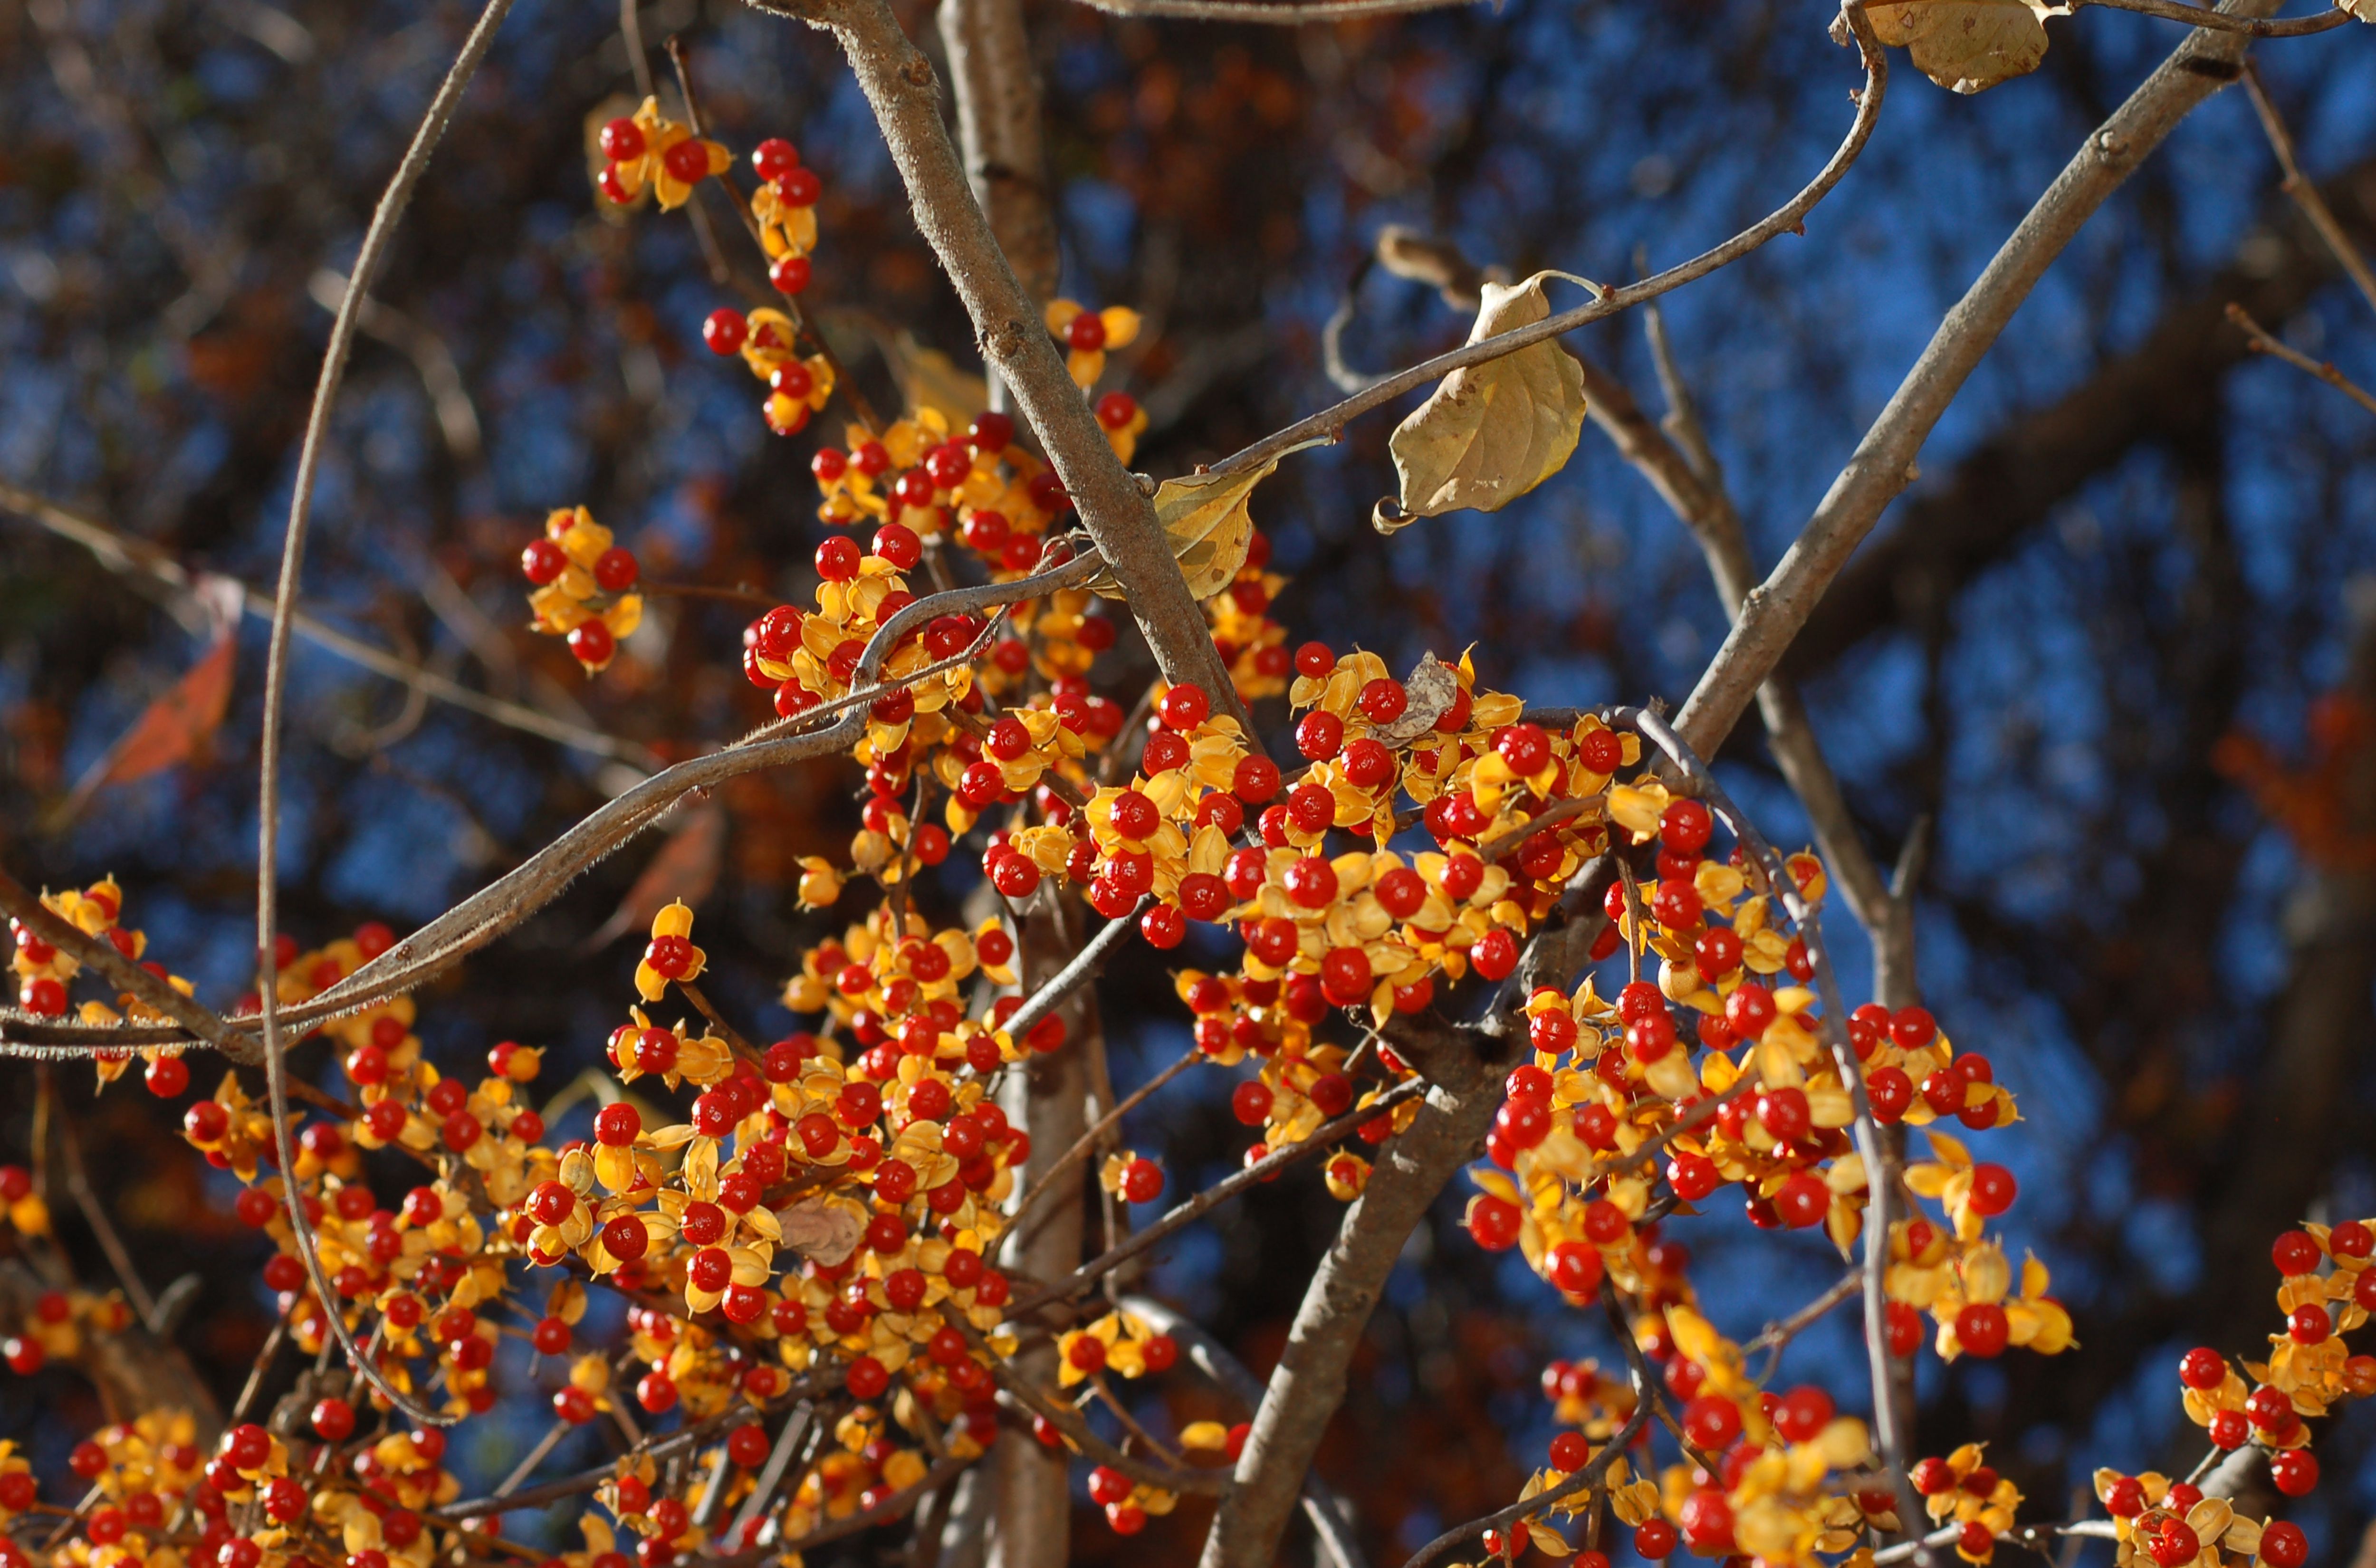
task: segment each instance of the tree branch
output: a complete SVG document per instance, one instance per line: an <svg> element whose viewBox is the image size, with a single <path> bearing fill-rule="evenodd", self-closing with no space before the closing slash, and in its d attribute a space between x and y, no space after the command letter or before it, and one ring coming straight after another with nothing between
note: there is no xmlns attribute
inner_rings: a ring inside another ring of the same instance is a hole
<svg viewBox="0 0 2376 1568"><path fill-rule="evenodd" d="M1554 1486L1487 1516L1458 1526L1429 1542L1406 1562L1403 1568L1422 1568L1452 1548L1488 1530L1505 1529L1517 1520L1538 1515L1552 1503L1598 1483L1617 1457L1623 1455L1644 1430L1656 1405L1656 1386L1642 1348L1611 1289L1604 1289L1604 1308L1626 1357L1636 1404L1622 1428L1598 1450L1585 1467Z"/></svg>
<svg viewBox="0 0 2376 1568"><path fill-rule="evenodd" d="M36 936L97 971L143 1004L169 1016L200 1041L222 1051L232 1060L253 1064L263 1059L252 1041L234 1034L220 1017L128 958L104 939L92 937L48 909L31 891L0 869L0 909L30 929Z"/></svg>
<svg viewBox="0 0 2376 1568"><path fill-rule="evenodd" d="M313 493L330 418L364 303L390 239L469 82L487 53L512 0L490 0L431 103L372 218L333 327L300 452L269 637L260 746L259 860L256 892L264 1062L279 1167L293 1177L284 1184L283 1206L293 1232L296 1252L323 1313L352 1368L395 1408L425 1426L449 1425L457 1418L433 1413L393 1385L373 1359L362 1354L339 1309L305 1213L291 1134L285 1047L270 960L276 946L280 745L287 689L289 647Z"/></svg>
<svg viewBox="0 0 2376 1568"><path fill-rule="evenodd" d="M937 21L948 60L963 160L976 200L986 215L993 236L1032 303L1044 307L1058 290L1060 257L1050 196L1043 139L1041 92L1019 0L943 0ZM993 389L993 402L1000 401L1002 387Z"/></svg>
<svg viewBox="0 0 2376 1568"><path fill-rule="evenodd" d="M2280 20L2263 20L2205 10L2173 0L2076 0L2073 8L2088 5L2103 6L2180 22L2195 28L2255 38L2294 38L2315 35L2350 24L2352 14L2337 6L2318 15Z"/></svg>
<svg viewBox="0 0 2376 1568"><path fill-rule="evenodd" d="M1006 1309L1009 1318L1019 1318L1050 1302L1068 1297L1254 1184L1273 1179L1290 1167L1327 1150L1336 1142L1357 1132L1360 1126L1429 1089L1427 1079L1412 1078L1382 1094L1378 1099L1322 1125L1307 1139L1277 1150L1179 1205L1145 1229L1136 1232L1065 1277L1033 1291Z"/></svg>
<svg viewBox="0 0 2376 1568"><path fill-rule="evenodd" d="M1384 1148L1364 1190L1348 1209L1332 1246L1313 1277L1238 1460L1237 1485L1218 1507L1200 1558L1204 1568L1259 1568L1273 1562L1315 1451L1345 1393L1347 1372L1380 1293L1407 1241L1455 1170L1473 1156L1502 1100L1500 1084L1481 1062L1463 1084L1432 1087L1411 1125Z"/></svg>
<svg viewBox="0 0 2376 1568"><path fill-rule="evenodd" d="M1151 1297L1130 1296L1121 1301L1122 1309L1137 1315L1156 1330L1175 1339L1198 1369L1249 1414L1255 1409L1263 1398L1265 1385L1220 1343L1186 1314ZM1334 1568L1366 1568L1366 1560L1351 1532L1348 1503L1319 1478L1316 1471L1308 1471L1302 1479L1301 1504L1322 1550L1324 1560Z"/></svg>
<svg viewBox="0 0 2376 1568"><path fill-rule="evenodd" d="M943 120L934 72L926 57L909 41L885 0L754 0L763 8L831 30L845 51L905 183L914 217L969 314L986 366L1008 385L1118 582L1167 681L1200 684L1217 705L1239 719L1253 744L1251 722L1146 495L1119 461L978 205Z"/></svg>
<svg viewBox="0 0 2376 1568"><path fill-rule="evenodd" d="M2331 362L2320 362L2289 347L2266 330L2239 305L2229 304L2228 317L2245 332L2254 352L2272 356L2340 390L2372 413L2376 413L2376 398L2342 374Z"/></svg>
<svg viewBox="0 0 2376 1568"><path fill-rule="evenodd" d="M1338 439L1346 423L1456 370L1490 361L1648 302L1744 257L1781 233L1801 232L1804 218L1837 184L1859 155L1874 129L1886 86L1888 67L1885 55L1859 6L1843 9L1862 57L1867 79L1854 98L1858 110L1846 138L1810 184L1766 219L1687 262L1634 284L1602 289L1594 302L1460 348L1379 379L1364 390L1269 435L1209 468L1212 472L1230 472L1253 467L1311 441Z"/></svg>
<svg viewBox="0 0 2376 1568"><path fill-rule="evenodd" d="M914 601L880 624L861 658L849 694L792 719L772 721L728 748L671 766L606 803L507 873L309 1001L284 1009L283 1019L291 1028L307 1028L359 1011L422 983L517 926L552 900L576 876L664 815L679 798L744 774L842 750L864 732L865 716L857 712L821 731L796 731L820 715L865 707L885 692L970 661L995 631L995 620L971 647L885 687L875 683L882 662L908 634L937 615L971 612L1027 600L1077 581L1097 569L1098 557L1093 552L1027 578L935 594ZM67 1057L129 1046L187 1043L194 1038L180 1028L62 1024L0 1009L0 1054Z"/></svg>
<svg viewBox="0 0 2376 1568"><path fill-rule="evenodd" d="M2293 139L2252 62L2245 62L2245 86L2282 172L2280 189L2292 199L2372 309L2376 307L2376 277L2317 187L2301 171Z"/></svg>
<svg viewBox="0 0 2376 1568"><path fill-rule="evenodd" d="M1312 0L1308 3L1272 3L1268 0L1080 0L1092 8L1111 15L1276 25L1301 25L1447 8L1480 3L1477 0Z"/></svg>
<svg viewBox="0 0 2376 1568"><path fill-rule="evenodd" d="M466 687L337 630L302 611L293 611L290 622L297 636L353 663L423 695L502 724L593 754L615 758L655 772L661 766L658 757L647 748ZM0 479L0 505L87 549L112 569L136 571L184 594L196 588L196 577L169 553L147 540L123 532ZM244 582L239 587L244 612L267 621L272 616L273 599Z"/></svg>
<svg viewBox="0 0 2376 1568"><path fill-rule="evenodd" d="M2193 441L2202 427L2204 391L2251 352L2248 338L2223 319L2228 303L2242 303L2258 320L2282 322L2302 309L2337 273L2330 250L2287 204L2275 203L2243 235L2228 261L2194 291L2175 301L2134 349L2106 360L2070 391L2017 417L1975 447L1939 482L1902 502L1889 529L1866 541L1831 586L1781 665L1801 679L1836 661L1863 638L1901 624L1921 624L1936 614L1966 582L2002 558L2058 505L2103 475L2142 443ZM2363 160L2319 184L2320 198L2360 248L2376 242L2376 159Z"/></svg>
<svg viewBox="0 0 2376 1568"><path fill-rule="evenodd" d="M2239 34L2196 30L2085 142L1950 312L1775 571L1748 596L1734 627L1676 719L1677 733L1701 755L1712 754L1797 634L1831 581L1887 506L1916 477L1916 457L1931 430L2051 262L2109 196L2184 117L2232 77L2245 44ZM2222 0L2225 14L2254 17L2274 9L2275 0Z"/></svg>

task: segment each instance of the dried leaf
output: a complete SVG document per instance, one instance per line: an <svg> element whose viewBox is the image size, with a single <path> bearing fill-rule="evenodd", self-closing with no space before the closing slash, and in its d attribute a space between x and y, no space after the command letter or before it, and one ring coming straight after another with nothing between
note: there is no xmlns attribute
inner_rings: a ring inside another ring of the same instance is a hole
<svg viewBox="0 0 2376 1568"><path fill-rule="evenodd" d="M1404 713L1392 723L1374 729L1372 736L1389 747L1403 747L1412 743L1434 729L1438 719L1456 703L1461 690L1456 671L1437 661L1432 653L1424 654L1404 682L1408 701Z"/></svg>
<svg viewBox="0 0 2376 1568"><path fill-rule="evenodd" d="M855 1250L864 1232L866 1221L852 1206L813 1196L777 1213L786 1246L828 1267L838 1265Z"/></svg>
<svg viewBox="0 0 2376 1568"><path fill-rule="evenodd" d="M1396 431L1390 442L1400 479L1399 497L1379 503L1372 526L1388 534L1416 519L1458 509L1498 510L1563 467L1576 445L1586 410L1581 367L1556 342L1547 339L1493 360L1453 372ZM1510 288L1486 281L1482 286L1484 303L1469 339L1471 344L1543 320L1550 314L1544 280L1567 275L1545 271Z"/></svg>
<svg viewBox="0 0 2376 1568"><path fill-rule="evenodd" d="M1252 493L1289 452L1322 443L1317 438L1277 454L1255 469L1189 475L1163 481L1154 498L1154 508L1194 599L1207 599L1226 588L1246 563L1254 526L1247 508ZM1090 591L1111 597L1122 596L1123 588L1110 573L1101 573L1087 585Z"/></svg>
<svg viewBox="0 0 2376 1568"><path fill-rule="evenodd" d="M2049 45L2042 20L2048 16L2069 15L2069 6L2035 0L1903 0L1868 7L1867 13L1883 42L1907 47L1913 65L1934 82L1957 93L1971 94L2037 69Z"/></svg>
<svg viewBox="0 0 2376 1568"><path fill-rule="evenodd" d="M77 781L62 813L66 817L76 814L100 787L144 778L191 758L220 725L227 712L236 664L236 628L242 611L239 587L226 579L208 577L201 580L196 593L212 628L207 651L171 688L151 701L135 723Z"/></svg>

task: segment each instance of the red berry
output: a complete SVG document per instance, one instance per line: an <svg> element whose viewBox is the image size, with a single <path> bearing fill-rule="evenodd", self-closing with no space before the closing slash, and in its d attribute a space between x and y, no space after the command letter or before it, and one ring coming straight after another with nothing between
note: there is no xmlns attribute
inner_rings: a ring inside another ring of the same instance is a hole
<svg viewBox="0 0 2376 1568"><path fill-rule="evenodd" d="M1691 854L1704 848L1712 835L1713 818L1707 807L1696 800L1683 799L1672 802L1662 813L1659 821L1659 836L1662 843L1668 849Z"/></svg>
<svg viewBox="0 0 2376 1568"><path fill-rule="evenodd" d="M770 137L760 142L752 154L753 167L760 179L772 182L779 181L801 167L799 155L793 144L780 137Z"/></svg>
<svg viewBox="0 0 2376 1568"><path fill-rule="evenodd" d="M788 255L779 258L770 267L768 277L771 286L783 294L795 296L804 291L812 280L813 264L806 255Z"/></svg>
<svg viewBox="0 0 2376 1568"><path fill-rule="evenodd" d="M582 663L591 668L607 664L615 652L615 640L610 629L600 620L587 620L567 634L566 642L570 651Z"/></svg>
<svg viewBox="0 0 2376 1568"><path fill-rule="evenodd" d="M1968 1303L1958 1311L1955 1322L1956 1337L1966 1351L1986 1360L2001 1355L2009 1345L2009 1324L2002 1307L1993 1303Z"/></svg>
<svg viewBox="0 0 2376 1568"><path fill-rule="evenodd" d="M1703 1394L1688 1401L1683 1408L1681 1424L1685 1434L1695 1446L1709 1454L1720 1454L1742 1430L1740 1408L1730 1399L1716 1395Z"/></svg>
<svg viewBox="0 0 2376 1568"><path fill-rule="evenodd" d="M776 177L774 182L781 197L787 205L797 208L814 206L822 196L822 182L814 171L803 165Z"/></svg>
<svg viewBox="0 0 2376 1568"><path fill-rule="evenodd" d="M186 1091L190 1079L190 1071L186 1063L178 1056L160 1056L149 1065L144 1075L144 1082L150 1092L160 1098L174 1098Z"/></svg>
<svg viewBox="0 0 2376 1568"><path fill-rule="evenodd" d="M748 337L748 319L740 312L728 308L721 308L712 312L704 321L702 334L705 344L711 351L721 356L734 354L742 347Z"/></svg>
<svg viewBox="0 0 2376 1568"><path fill-rule="evenodd" d="M2171 1518L2162 1522L2159 1529L2146 1538L2148 1551L2159 1568L2180 1568L2194 1560L2201 1549L2197 1535L2182 1519Z"/></svg>
<svg viewBox="0 0 2376 1568"><path fill-rule="evenodd" d="M1572 1296L1589 1297L1597 1290L1604 1271L1602 1260L1597 1250L1581 1242L1564 1241L1553 1247L1547 1255L1548 1277L1555 1288Z"/></svg>
<svg viewBox="0 0 2376 1568"><path fill-rule="evenodd" d="M2199 1347L2184 1353L2178 1372L2184 1386L2200 1391L2206 1391L2219 1387L2227 1377L2228 1368L2225 1360L2216 1350L2207 1347Z"/></svg>
<svg viewBox="0 0 2376 1568"><path fill-rule="evenodd" d="M2260 1546L2260 1559L2269 1568L2301 1568L2307 1561L2309 1548L2306 1535L2298 1526L2288 1521L2276 1521L2269 1524L2263 1532Z"/></svg>
<svg viewBox="0 0 2376 1568"><path fill-rule="evenodd" d="M2305 1497L2315 1489L2319 1477L2319 1465L2315 1456L2307 1449L2288 1449L2273 1454L2269 1461L2271 1479L2280 1492L2290 1497Z"/></svg>
<svg viewBox="0 0 2376 1568"><path fill-rule="evenodd" d="M2014 1204L2017 1192L2017 1183L2012 1173L2002 1166L1990 1163L1980 1163L1973 1167L1969 1205L1975 1213L1990 1218L2004 1214Z"/></svg>
<svg viewBox="0 0 2376 1568"><path fill-rule="evenodd" d="M620 117L607 122L600 131L600 145L605 158L614 162L631 161L643 156L647 148L647 140L642 129L633 118Z"/></svg>
<svg viewBox="0 0 2376 1568"><path fill-rule="evenodd" d="M1811 1172L1800 1171L1788 1176L1771 1198L1775 1210L1785 1225L1794 1229L1806 1229L1822 1222L1829 1208L1830 1194L1823 1181Z"/></svg>
<svg viewBox="0 0 2376 1568"><path fill-rule="evenodd" d="M709 172L709 157L707 149L698 138L687 137L670 146L662 155L663 165L671 175L684 184L695 184L707 177Z"/></svg>
<svg viewBox="0 0 2376 1568"><path fill-rule="evenodd" d="M1479 1194L1471 1201L1467 1223L1471 1235L1479 1246L1490 1251L1503 1251L1516 1244L1521 1230L1522 1216L1515 1204L1491 1194Z"/></svg>
<svg viewBox="0 0 2376 1568"><path fill-rule="evenodd" d="M2292 1229L2279 1235L2273 1245L2272 1257L2280 1273L2287 1277L2308 1274L2317 1267L2323 1253L2316 1240L2303 1230Z"/></svg>
<svg viewBox="0 0 2376 1568"><path fill-rule="evenodd" d="M1067 344L1073 350L1085 353L1101 350L1106 346L1107 335L1103 320L1095 312L1084 311L1075 316L1065 328L1063 336Z"/></svg>

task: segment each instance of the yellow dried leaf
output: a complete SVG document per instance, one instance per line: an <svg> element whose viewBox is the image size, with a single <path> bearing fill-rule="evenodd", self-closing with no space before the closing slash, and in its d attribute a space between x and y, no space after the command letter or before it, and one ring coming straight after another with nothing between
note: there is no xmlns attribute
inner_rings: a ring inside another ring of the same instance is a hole
<svg viewBox="0 0 2376 1568"><path fill-rule="evenodd" d="M1564 467L1576 445L1586 410L1581 367L1555 341L1547 339L1472 367L1455 370L1393 434L1391 445L1400 481L1398 498L1381 502L1372 518L1379 532L1390 533L1414 520L1458 509L1498 510ZM1511 287L1483 283L1483 303L1468 341L1474 343L1544 320L1550 314L1544 281L1568 274L1544 272Z"/></svg>
<svg viewBox="0 0 2376 1568"><path fill-rule="evenodd" d="M1883 42L1907 47L1913 65L1934 82L1960 94L1971 94L2037 68L2049 45L2042 21L2046 17L2069 14L2069 7L2030 0L1903 0L1868 7L1867 13Z"/></svg>
<svg viewBox="0 0 2376 1568"><path fill-rule="evenodd" d="M1253 490L1275 469L1280 456L1319 443L1317 438L1276 455L1257 469L1214 474L1194 474L1165 481L1154 496L1154 508L1194 597L1202 600L1224 590L1245 564L1254 528L1247 507ZM1086 585L1091 592L1120 598L1122 587L1110 573L1101 573Z"/></svg>

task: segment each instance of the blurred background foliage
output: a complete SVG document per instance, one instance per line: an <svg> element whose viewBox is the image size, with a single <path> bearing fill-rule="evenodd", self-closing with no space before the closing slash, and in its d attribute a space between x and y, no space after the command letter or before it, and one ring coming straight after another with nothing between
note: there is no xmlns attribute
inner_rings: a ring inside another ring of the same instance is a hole
<svg viewBox="0 0 2376 1568"><path fill-rule="evenodd" d="M1875 852L1936 824L1919 904L1924 1002L2019 1093L2026 1120L1991 1143L2024 1182L2012 1237L2048 1259L2083 1340L2070 1356L1922 1369L1922 1452L1978 1437L2048 1518L2094 1467L2191 1464L2171 1363L2198 1339L2242 1351L2274 1325L2267 1237L2294 1219L2376 1211L2370 991L2376 969L2376 421L2305 375L2248 356L2217 309L2235 297L2305 351L2376 375L2376 321L2282 204L2251 108L2233 90L2196 113L2060 260L1929 445L1920 480L1833 591L1792 662ZM1857 72L1813 7L1756 0L1529 0L1370 23L1281 30L1131 20L1034 3L1069 296L1146 312L1149 330L1109 374L1150 410L1138 467L1181 473L1330 400L1320 332L1351 289L1345 358L1380 371L1456 343L1468 324L1427 288L1364 265L1384 224L1449 237L1482 265L1623 278L1680 260L1779 204L1841 136ZM636 74L612 6L522 0L439 155L374 296L392 315L357 351L320 490L303 600L323 619L437 671L681 757L764 716L734 666L747 605L666 595L601 680L527 631L516 555L549 506L585 503L663 580L806 599L818 434L770 436L749 376L699 346L707 312L764 298L722 202L708 208L742 277L716 281L684 218L600 211L588 178L588 131L634 101ZM368 0L32 0L0 8L0 476L161 546L190 568L268 585L328 312L379 187L469 19L460 6ZM1873 146L1807 230L1669 300L1666 321L1765 564L1784 548L1935 324L2058 168L2178 38L2165 22L2097 10L2058 22L2043 70L1967 101L1900 66ZM1287 465L1258 496L1294 632L1409 660L1474 646L1481 680L1550 704L1681 697L1725 622L1692 541L1597 434L1564 474L1506 512L1372 535L1390 420ZM122 878L133 923L218 1005L250 984L261 623L245 623L226 717L184 766L74 796L74 786L204 648L192 603L10 515L0 521L0 855L23 881ZM282 868L285 921L310 945L377 918L406 930L503 871L622 786L624 769L433 703L299 643ZM1352 1498L1378 1561L1507 1499L1550 1432L1542 1362L1610 1349L1515 1260L1480 1254L1457 1229L1455 1192L1397 1270L1322 1467ZM659 0L638 18L669 100L662 39L683 38L713 130L739 150L782 134L826 180L813 305L878 404L903 339L969 360L970 331L912 225L871 119L826 37L721 0ZM153 1281L199 1277L186 1342L227 1397L270 1322L257 1245L130 1079L91 1105L69 1071L63 1101ZM660 844L647 837L420 1000L432 1052L458 1064L506 1037L550 1048L548 1090L593 1063L627 996L634 944L588 944ZM855 826L854 773L822 765L737 780L700 929L724 1006L760 1031L791 1026L773 996L800 947L855 916L797 910L797 857L838 854ZM1147 1280L1265 1369L1339 1209L1303 1171L1180 1239ZM2357 30L2256 51L2314 175L2363 241L2376 229L2376 69ZM1751 1231L1729 1213L1670 1221L1718 1324L1743 1337L1836 1277L1827 1243ZM1243 1143L1215 1073L1166 1090L1130 1127L1185 1188L1234 1167ZM1158 954L1133 943L1102 991L1123 1090L1187 1043ZM2299 1516L2323 1562L2349 1560L2376 1500L2370 1422L2320 1439L2329 1481ZM54 1372L0 1382L0 1428L53 1469L99 1413L87 1390ZM1863 1404L1856 1319L1842 1313L1791 1348L1788 1371ZM1720 766L1780 841L1806 832L1749 725ZM492 1479L545 1424L524 1369L467 1462ZM1638 317L1572 339L1660 407ZM32 1071L0 1066L0 1158L22 1158L32 1133ZM1130 1546L1133 1562L1185 1561L1200 1531L1167 1524ZM1086 1501L1075 1534L1084 1562L1122 1555ZM953 915L974 874L956 855L927 897ZM1149 667L1126 629L1112 687L1135 693ZM1843 909L1832 924L1854 991L1866 955ZM1159 1420L1208 1413L1186 1385ZM902 14L937 55L928 6Z"/></svg>

